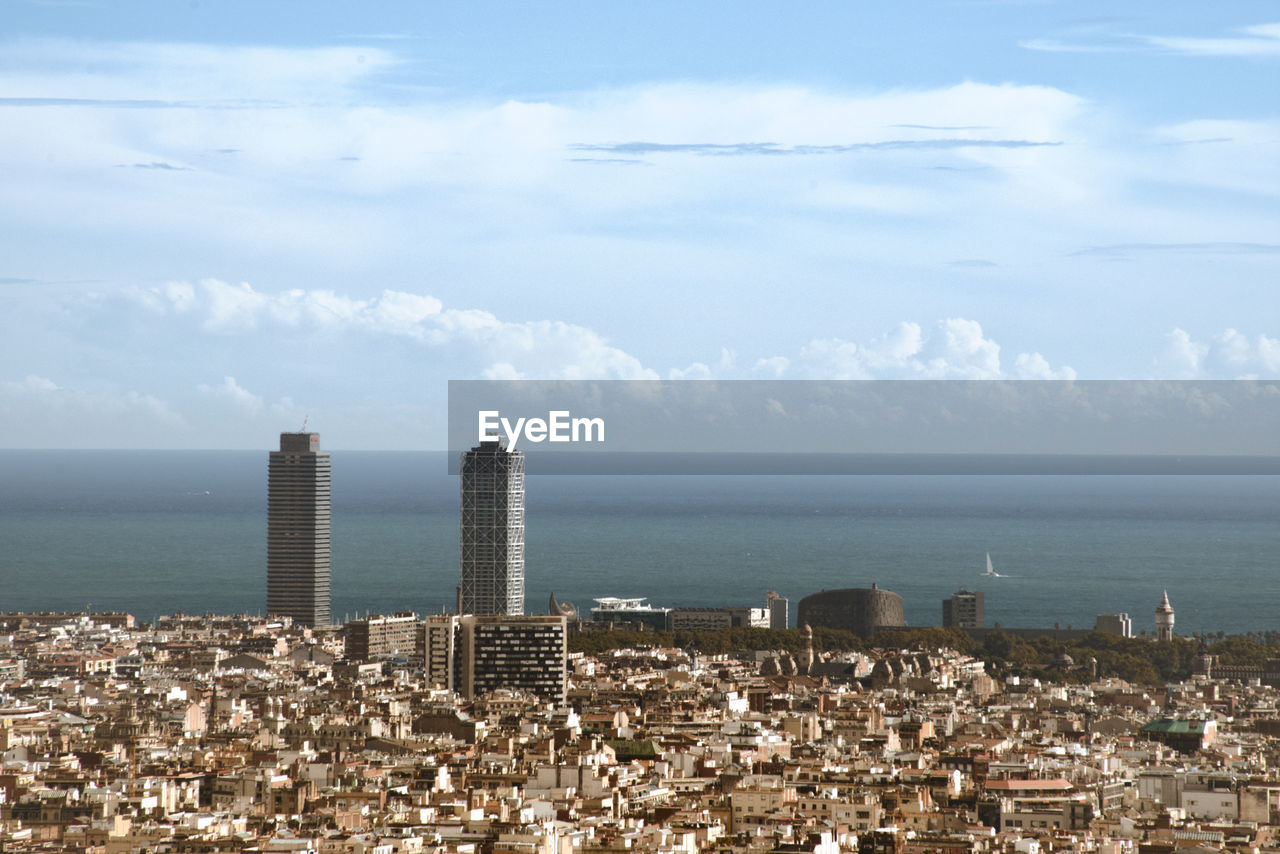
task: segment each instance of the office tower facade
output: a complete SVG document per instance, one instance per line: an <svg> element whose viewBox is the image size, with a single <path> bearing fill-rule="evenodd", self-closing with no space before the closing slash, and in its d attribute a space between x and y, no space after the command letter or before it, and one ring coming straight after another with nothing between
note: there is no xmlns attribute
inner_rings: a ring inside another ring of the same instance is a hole
<svg viewBox="0 0 1280 854"><path fill-rule="evenodd" d="M330 625L330 454L319 450L319 434L299 432L280 434L280 449L269 454L267 612L273 615L291 617L295 623L313 627Z"/></svg>
<svg viewBox="0 0 1280 854"><path fill-rule="evenodd" d="M449 615L429 615L421 625L420 633L422 654L426 679L429 684L457 692L459 688L457 682L459 670L457 665L456 648L460 633L461 616Z"/></svg>
<svg viewBox="0 0 1280 854"><path fill-rule="evenodd" d="M455 691L467 701L499 689L525 692L552 702L563 703L567 693L567 619L562 615L534 616L510 616L443 615L427 617L424 626L424 659L429 683Z"/></svg>
<svg viewBox="0 0 1280 854"><path fill-rule="evenodd" d="M787 598L780 595L774 591L766 591L766 602L769 613L769 629L787 629L789 624L789 603Z"/></svg>
<svg viewBox="0 0 1280 854"><path fill-rule="evenodd" d="M1172 641L1174 636L1175 613L1169 601L1167 591L1162 591L1162 601L1155 610L1155 621L1158 641Z"/></svg>
<svg viewBox="0 0 1280 854"><path fill-rule="evenodd" d="M416 651L419 622L412 613L401 612L391 616L372 616L347 622L345 626L345 655L348 660L365 662L393 658L407 658Z"/></svg>
<svg viewBox="0 0 1280 854"><path fill-rule="evenodd" d="M942 600L942 624L944 628L982 628L985 620L984 607L984 594L980 592L969 591L963 589L956 592L952 597Z"/></svg>
<svg viewBox="0 0 1280 854"><path fill-rule="evenodd" d="M461 614L490 615L520 615L524 613L524 457L521 451L509 451L498 442L485 442L463 454L460 476L461 491L459 609Z"/></svg>

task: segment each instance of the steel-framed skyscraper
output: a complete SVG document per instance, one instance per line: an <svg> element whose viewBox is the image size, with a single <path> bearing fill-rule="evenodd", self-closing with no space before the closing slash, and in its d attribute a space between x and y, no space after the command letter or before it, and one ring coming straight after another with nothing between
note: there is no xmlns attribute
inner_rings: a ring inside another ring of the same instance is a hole
<svg viewBox="0 0 1280 854"><path fill-rule="evenodd" d="M482 443L464 454L461 466L459 611L463 614L487 615L522 615L524 611L524 484L525 462L521 451L509 451L497 441Z"/></svg>
<svg viewBox="0 0 1280 854"><path fill-rule="evenodd" d="M330 557L330 455L319 450L319 433L281 433L279 450L269 454L267 610L269 614L291 617L296 623L307 626L327 626L331 624Z"/></svg>

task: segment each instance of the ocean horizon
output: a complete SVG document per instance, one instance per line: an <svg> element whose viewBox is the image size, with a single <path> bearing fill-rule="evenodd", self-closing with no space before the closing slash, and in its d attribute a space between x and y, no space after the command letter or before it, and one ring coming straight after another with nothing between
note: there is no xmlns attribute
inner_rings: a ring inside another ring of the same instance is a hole
<svg viewBox="0 0 1280 854"><path fill-rule="evenodd" d="M962 588L984 592L988 626L1090 628L1099 613L1128 612L1137 631L1154 629L1153 610L1166 588L1177 615L1177 633L1274 630L1280 597L1275 581L1280 558L1280 476L1272 474L856 474L539 475L531 468L527 489L526 612L544 613L551 593L587 612L594 597L643 597L660 606L762 605L770 588L789 598L793 625L799 598L819 590L876 585L902 595L909 625L939 625L942 599ZM261 613L265 605L267 451L0 450L0 610L125 610L146 621L165 613ZM453 607L458 570L458 484L444 451L333 451L333 612L335 619L404 610L430 614ZM1001 578L982 578L988 552Z"/></svg>

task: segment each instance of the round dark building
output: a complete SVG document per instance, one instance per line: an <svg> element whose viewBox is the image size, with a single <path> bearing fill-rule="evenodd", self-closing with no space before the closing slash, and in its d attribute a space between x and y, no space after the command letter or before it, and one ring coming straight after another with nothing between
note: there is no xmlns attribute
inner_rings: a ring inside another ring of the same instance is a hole
<svg viewBox="0 0 1280 854"><path fill-rule="evenodd" d="M870 588L855 588L824 591L810 595L801 600L798 607L798 623L850 631L869 639L878 629L905 627L902 596L890 591L879 589L874 585Z"/></svg>

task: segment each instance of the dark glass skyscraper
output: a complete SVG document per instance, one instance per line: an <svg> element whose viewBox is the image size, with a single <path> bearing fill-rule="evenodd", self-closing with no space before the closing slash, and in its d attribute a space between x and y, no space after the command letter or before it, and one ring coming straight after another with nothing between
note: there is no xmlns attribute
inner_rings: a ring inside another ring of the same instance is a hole
<svg viewBox="0 0 1280 854"><path fill-rule="evenodd" d="M522 615L524 610L524 457L521 451L509 451L497 442L485 442L466 452L462 459L460 483L461 501L459 607L462 614L489 615Z"/></svg>
<svg viewBox="0 0 1280 854"><path fill-rule="evenodd" d="M330 626L330 461L328 453L319 451L319 433L299 433L280 434L280 450L269 454L267 610L269 614L291 617L296 623L307 626Z"/></svg>

